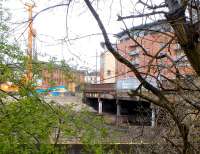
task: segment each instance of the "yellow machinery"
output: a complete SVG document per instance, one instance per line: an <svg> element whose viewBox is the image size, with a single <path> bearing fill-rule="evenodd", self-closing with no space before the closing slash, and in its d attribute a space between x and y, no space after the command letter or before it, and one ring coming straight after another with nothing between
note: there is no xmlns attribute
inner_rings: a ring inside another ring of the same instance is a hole
<svg viewBox="0 0 200 154"><path fill-rule="evenodd" d="M18 92L18 87L15 85L9 82L5 83L0 84L0 89L7 92Z"/></svg>
<svg viewBox="0 0 200 154"><path fill-rule="evenodd" d="M19 88L19 87L11 82L7 82L0 84L0 89L6 92L18 92ZM23 75L20 81L21 84L23 84L27 83L28 79L26 75Z"/></svg>

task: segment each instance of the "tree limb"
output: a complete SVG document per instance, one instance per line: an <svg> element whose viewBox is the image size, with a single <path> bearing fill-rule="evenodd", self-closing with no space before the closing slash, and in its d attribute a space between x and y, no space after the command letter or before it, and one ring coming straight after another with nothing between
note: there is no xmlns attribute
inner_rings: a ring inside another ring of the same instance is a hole
<svg viewBox="0 0 200 154"><path fill-rule="evenodd" d="M149 5L141 0L138 0L138 3L140 3L147 7L149 9L157 9L165 7L169 6L166 4L155 5L153 6L154 5Z"/></svg>
<svg viewBox="0 0 200 154"><path fill-rule="evenodd" d="M149 13L143 14L133 15L127 16L121 17L123 16L118 15L118 17L117 21L120 21L126 19L135 18L139 18L147 16L151 16L157 14L165 14L168 12L162 11L154 11Z"/></svg>

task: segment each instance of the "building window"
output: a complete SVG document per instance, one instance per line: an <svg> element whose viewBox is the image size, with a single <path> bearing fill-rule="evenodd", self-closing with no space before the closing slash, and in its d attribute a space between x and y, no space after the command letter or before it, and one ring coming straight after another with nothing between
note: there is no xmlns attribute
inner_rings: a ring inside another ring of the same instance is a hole
<svg viewBox="0 0 200 154"><path fill-rule="evenodd" d="M138 67L139 65L139 55L135 55L134 57L133 55L131 62L134 66Z"/></svg>
<svg viewBox="0 0 200 154"><path fill-rule="evenodd" d="M130 38L126 35L125 35L121 37L120 40L121 43L124 42L128 41Z"/></svg>
<svg viewBox="0 0 200 154"><path fill-rule="evenodd" d="M167 44L164 43L160 43L160 48L162 48Z"/></svg>
<svg viewBox="0 0 200 154"><path fill-rule="evenodd" d="M138 56L140 51L140 48L138 47L133 48L130 52L129 50L129 55L132 56Z"/></svg>
<svg viewBox="0 0 200 154"><path fill-rule="evenodd" d="M107 75L110 76L111 74L111 70L107 70Z"/></svg>

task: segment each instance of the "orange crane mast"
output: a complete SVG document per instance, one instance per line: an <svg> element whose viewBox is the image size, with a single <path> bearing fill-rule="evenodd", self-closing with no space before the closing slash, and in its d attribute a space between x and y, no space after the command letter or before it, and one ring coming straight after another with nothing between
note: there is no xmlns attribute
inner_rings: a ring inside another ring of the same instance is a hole
<svg viewBox="0 0 200 154"><path fill-rule="evenodd" d="M33 75L32 70L32 58L33 52L32 54L33 50L33 37L35 37L35 35L36 35L34 30L33 29L33 19L32 12L34 11L32 11L35 5L35 4L24 3L26 4L24 5L28 7L27 10L28 10L29 18L28 23L29 21L28 30L29 28L28 33L28 47L27 54L28 58L27 63L27 70L23 80L23 76L22 78L23 82L33 81L32 80ZM17 92L18 90L18 86L12 84L11 82L7 82L7 83L0 84L0 89L1 89L7 92Z"/></svg>
<svg viewBox="0 0 200 154"><path fill-rule="evenodd" d="M34 36L33 31L33 21L32 10L34 6L34 4L30 4L26 3L25 5L28 7L29 19L29 24L28 39L28 48L27 53L28 57L27 68L27 79L28 81L32 81L32 75L33 77L32 70L32 56L33 52L32 54L33 48L33 34Z"/></svg>

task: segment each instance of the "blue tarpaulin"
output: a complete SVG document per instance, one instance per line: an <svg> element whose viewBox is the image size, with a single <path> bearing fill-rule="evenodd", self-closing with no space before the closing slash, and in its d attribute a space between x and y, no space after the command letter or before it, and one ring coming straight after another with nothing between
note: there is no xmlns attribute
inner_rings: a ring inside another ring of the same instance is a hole
<svg viewBox="0 0 200 154"><path fill-rule="evenodd" d="M56 91L60 89L66 89L65 86L54 86L56 87L51 87L47 89L50 91Z"/></svg>
<svg viewBox="0 0 200 154"><path fill-rule="evenodd" d="M43 94L41 93L46 93L48 91L45 89L36 89L36 91L35 89L36 93Z"/></svg>
<svg viewBox="0 0 200 154"><path fill-rule="evenodd" d="M54 86L56 87L51 87L47 89L38 89L34 90L37 92L35 93L41 94L49 92L50 95L55 96L59 96L59 95L64 93L67 92L67 88L66 90L65 86Z"/></svg>
<svg viewBox="0 0 200 154"><path fill-rule="evenodd" d="M50 92L49 94L52 96L59 96L60 94L60 92Z"/></svg>
<svg viewBox="0 0 200 154"><path fill-rule="evenodd" d="M54 86L56 87L52 87L48 88L49 94L52 96L59 96L67 92L67 88L66 90L65 86Z"/></svg>

